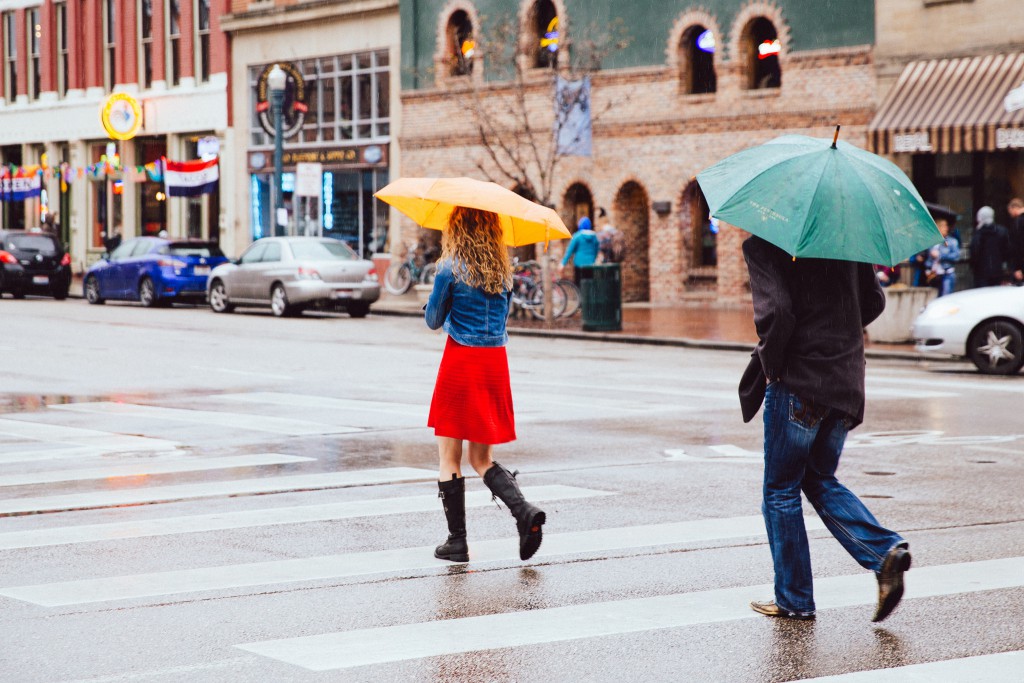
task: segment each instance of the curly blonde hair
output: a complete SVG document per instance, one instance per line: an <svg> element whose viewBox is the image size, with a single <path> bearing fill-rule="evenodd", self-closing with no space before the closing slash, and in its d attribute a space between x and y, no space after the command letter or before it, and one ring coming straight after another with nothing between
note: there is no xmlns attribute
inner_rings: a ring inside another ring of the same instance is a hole
<svg viewBox="0 0 1024 683"><path fill-rule="evenodd" d="M512 267L503 239L503 232L496 213L464 207L456 207L450 215L447 229L443 231L441 258L451 260L456 277L471 286L480 288L490 294L498 294L512 287Z"/></svg>

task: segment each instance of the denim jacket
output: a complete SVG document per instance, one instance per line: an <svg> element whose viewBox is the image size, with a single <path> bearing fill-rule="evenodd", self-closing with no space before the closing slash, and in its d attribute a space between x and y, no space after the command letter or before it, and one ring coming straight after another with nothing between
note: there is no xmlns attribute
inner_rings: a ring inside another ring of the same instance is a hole
<svg viewBox="0 0 1024 683"><path fill-rule="evenodd" d="M507 290L499 294L489 294L482 289L471 286L456 278L451 261L440 261L438 265L432 292L425 308L425 322L433 330L443 327L451 338L464 346L483 347L493 347L504 346L508 339L506 328L511 292Z"/></svg>

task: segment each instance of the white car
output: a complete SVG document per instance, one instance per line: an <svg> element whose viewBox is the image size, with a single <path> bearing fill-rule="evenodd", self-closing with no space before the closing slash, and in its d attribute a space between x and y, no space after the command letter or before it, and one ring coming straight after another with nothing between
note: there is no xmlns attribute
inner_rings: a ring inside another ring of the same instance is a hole
<svg viewBox="0 0 1024 683"><path fill-rule="evenodd" d="M927 355L967 357L982 373L1008 375L1017 373L1024 364L1024 287L1003 286L968 290L935 299L925 307L913 324L913 334L917 351Z"/></svg>
<svg viewBox="0 0 1024 683"><path fill-rule="evenodd" d="M276 317L295 315L310 307L345 310L353 317L364 318L380 295L380 286L373 262L359 258L343 241L329 238L309 237L265 237L254 242L238 260L217 266L209 275L207 290L209 305L214 312L227 313L237 306L269 306Z"/></svg>

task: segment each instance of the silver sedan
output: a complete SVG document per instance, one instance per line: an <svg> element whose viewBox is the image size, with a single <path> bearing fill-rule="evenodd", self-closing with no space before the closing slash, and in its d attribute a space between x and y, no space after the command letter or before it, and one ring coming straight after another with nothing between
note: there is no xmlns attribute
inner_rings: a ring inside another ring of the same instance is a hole
<svg viewBox="0 0 1024 683"><path fill-rule="evenodd" d="M372 262L361 259L343 242L330 238L308 237L269 237L257 240L235 261L218 266L211 272L207 284L208 301L213 312L227 313L237 306L269 306L275 316L297 315L307 308L344 309L353 317L366 317L371 305L380 298L380 284Z"/></svg>

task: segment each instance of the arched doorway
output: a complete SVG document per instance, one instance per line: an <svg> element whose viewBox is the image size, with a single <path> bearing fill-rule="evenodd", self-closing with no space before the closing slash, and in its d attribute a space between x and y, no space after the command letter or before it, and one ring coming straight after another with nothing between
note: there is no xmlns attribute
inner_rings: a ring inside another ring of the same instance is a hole
<svg viewBox="0 0 1024 683"><path fill-rule="evenodd" d="M577 225L580 218L587 216L593 221L594 216L593 199L590 189L582 183L574 183L565 192L562 202L562 217L571 231L575 231Z"/></svg>
<svg viewBox="0 0 1024 683"><path fill-rule="evenodd" d="M718 221L711 218L707 202L701 189L696 181L691 181L683 191L680 206L680 228L682 232L684 277L684 287L687 292L702 291L713 291L717 289L718 238Z"/></svg>
<svg viewBox="0 0 1024 683"><path fill-rule="evenodd" d="M628 181L622 185L616 194L612 209L613 220L616 228L623 232L627 242L627 250L625 260L621 263L622 273L622 297L625 302L648 301L650 288L649 281L649 210L650 204L646 190L636 181Z"/></svg>

